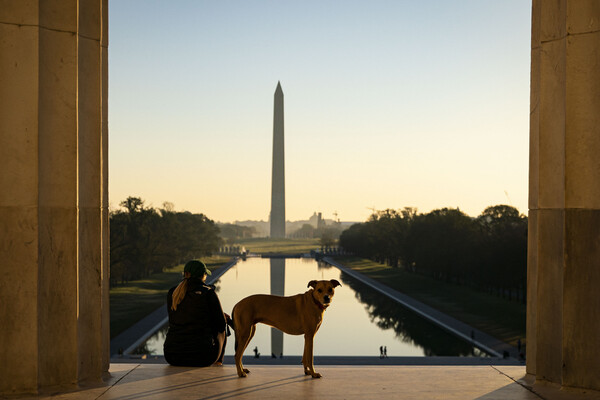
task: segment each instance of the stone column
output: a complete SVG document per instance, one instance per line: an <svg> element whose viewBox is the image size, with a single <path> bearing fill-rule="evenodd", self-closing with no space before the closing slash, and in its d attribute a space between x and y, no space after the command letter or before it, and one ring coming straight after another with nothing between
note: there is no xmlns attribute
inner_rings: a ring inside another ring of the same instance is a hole
<svg viewBox="0 0 600 400"><path fill-rule="evenodd" d="M106 211L107 169L106 125L107 55L107 0L44 0L34 1L0 0L0 188L0 258L2 265L0 284L0 321L6 329L0 330L0 394L27 393L100 379L109 364L108 287L108 223Z"/></svg>
<svg viewBox="0 0 600 400"><path fill-rule="evenodd" d="M108 371L110 364L110 310L109 306L110 274L110 258L109 200L108 159L108 59L108 0L101 0L101 16L100 53L101 65L100 75L101 83L101 155L100 159L101 167L101 246L101 252L102 266L101 264L102 300L102 331L102 371Z"/></svg>
<svg viewBox="0 0 600 400"><path fill-rule="evenodd" d="M533 0L531 89L530 168L527 346L527 371L538 379L566 386L600 390L600 347L598 343L600 332L600 217L600 4L596 1L561 0L552 2Z"/></svg>

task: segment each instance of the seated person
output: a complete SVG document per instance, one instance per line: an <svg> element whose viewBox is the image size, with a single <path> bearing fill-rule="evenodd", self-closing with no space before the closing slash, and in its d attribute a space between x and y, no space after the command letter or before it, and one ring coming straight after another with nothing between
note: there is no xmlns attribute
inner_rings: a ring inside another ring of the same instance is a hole
<svg viewBox="0 0 600 400"><path fill-rule="evenodd" d="M164 354L166 360L170 365L202 367L214 364L222 365L226 342L226 328L228 317L223 311L219 300L213 286L205 283L207 276L210 272L203 262L197 260L193 260L186 263L184 270L184 278L178 286L170 289L167 296L169 327L164 345Z"/></svg>

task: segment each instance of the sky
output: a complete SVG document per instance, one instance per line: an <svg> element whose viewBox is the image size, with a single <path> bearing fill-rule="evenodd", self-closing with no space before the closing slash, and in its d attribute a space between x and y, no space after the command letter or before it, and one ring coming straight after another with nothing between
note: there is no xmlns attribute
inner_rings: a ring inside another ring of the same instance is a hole
<svg viewBox="0 0 600 400"><path fill-rule="evenodd" d="M270 211L273 114L273 97L278 81L282 84L285 106L286 219L306 220L315 212L344 221L365 221L374 210L414 207L421 213L444 207L457 207L470 216L477 216L488 206L507 203L527 214L529 123L531 1L519 0L403 1L263 0L215 1L120 0L109 3L109 195L112 209L129 196L141 197L148 206L159 208L169 201L177 211L199 212L216 221L267 220Z"/></svg>

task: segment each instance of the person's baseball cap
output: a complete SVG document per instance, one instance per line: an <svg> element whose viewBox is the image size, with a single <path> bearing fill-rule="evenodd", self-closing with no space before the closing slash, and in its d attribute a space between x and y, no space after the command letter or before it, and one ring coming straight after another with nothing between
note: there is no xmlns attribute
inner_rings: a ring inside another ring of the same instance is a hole
<svg viewBox="0 0 600 400"><path fill-rule="evenodd" d="M211 272L202 261L196 260L191 260L186 263L184 269L184 273L189 272L192 277L201 278L205 274L210 275Z"/></svg>

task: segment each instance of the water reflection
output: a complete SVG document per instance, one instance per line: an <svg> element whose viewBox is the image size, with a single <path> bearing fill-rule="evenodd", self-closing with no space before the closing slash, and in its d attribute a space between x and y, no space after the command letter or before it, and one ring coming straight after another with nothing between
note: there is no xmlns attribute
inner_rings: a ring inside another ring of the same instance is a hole
<svg viewBox="0 0 600 400"><path fill-rule="evenodd" d="M157 355L163 355L163 351L162 346L165 340L168 329L168 324L163 326L156 332L146 341L130 353L138 355L140 354Z"/></svg>
<svg viewBox="0 0 600 400"><path fill-rule="evenodd" d="M285 259L281 258L270 258L270 282L271 288L270 293L271 295L284 296L285 284ZM273 357L282 356L283 354L283 343L284 337L283 332L275 328L271 328L271 353Z"/></svg>
<svg viewBox="0 0 600 400"><path fill-rule="evenodd" d="M468 356L487 357L486 353L466 342L457 340L455 336L446 331L442 330L431 322L423 318L389 298L347 274L341 272L341 281L353 289L356 297L365 307L373 323L383 330L394 330L397 340L422 348L426 356Z"/></svg>
<svg viewBox="0 0 600 400"><path fill-rule="evenodd" d="M342 283L336 290L332 305L326 310L323 322L315 337L314 355L347 356L378 356L380 346L386 346L388 356L482 356L482 352L465 342L417 315L385 296L328 264L318 263L312 259L262 259L250 258L246 261L241 261L222 276L216 284L218 294L225 312L230 313L234 305L243 298L252 294L265 293L288 296L306 292L308 281L336 279ZM265 325L258 323L255 335L244 354L253 357L253 349L257 347L262 356L302 355L304 343L303 336L285 335L281 332ZM167 327L160 330L143 345L139 352L156 355L162 354L162 347ZM234 337L230 336L227 344L226 355L234 355Z"/></svg>

